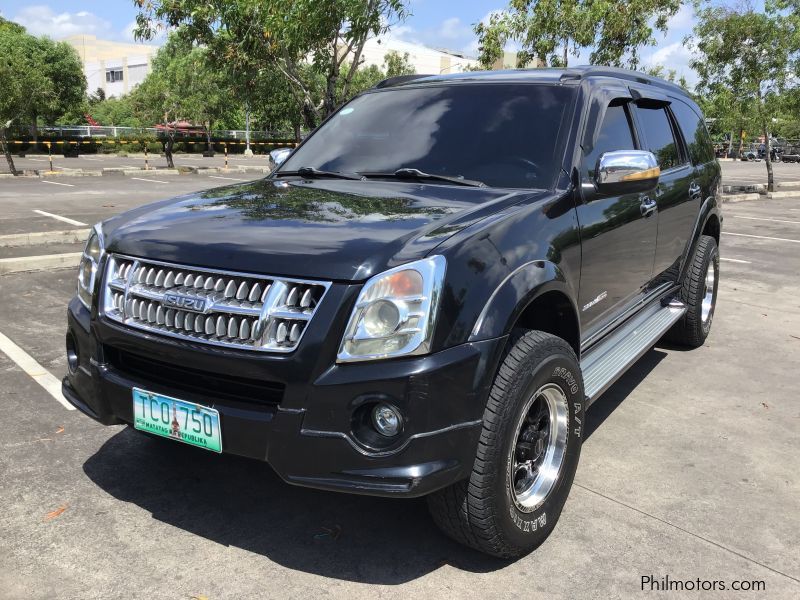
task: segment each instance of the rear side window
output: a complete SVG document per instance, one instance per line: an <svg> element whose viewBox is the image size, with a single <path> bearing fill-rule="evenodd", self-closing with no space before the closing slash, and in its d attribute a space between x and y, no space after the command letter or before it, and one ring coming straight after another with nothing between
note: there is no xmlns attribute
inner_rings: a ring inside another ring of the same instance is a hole
<svg viewBox="0 0 800 600"><path fill-rule="evenodd" d="M636 149L626 108L624 104L611 104L607 109L595 144L590 153L585 156L582 170L587 179L593 181L598 160L603 153L619 150L625 150Z"/></svg>
<svg viewBox="0 0 800 600"><path fill-rule="evenodd" d="M645 149L653 153L656 157L659 166L663 171L681 165L681 159L668 114L664 108L650 108L638 107L637 112L644 134Z"/></svg>
<svg viewBox="0 0 800 600"><path fill-rule="evenodd" d="M712 143L702 118L689 106L683 102L676 100L671 103L671 109L676 118L681 129L685 140L692 163L696 165L712 161L716 158L715 157Z"/></svg>

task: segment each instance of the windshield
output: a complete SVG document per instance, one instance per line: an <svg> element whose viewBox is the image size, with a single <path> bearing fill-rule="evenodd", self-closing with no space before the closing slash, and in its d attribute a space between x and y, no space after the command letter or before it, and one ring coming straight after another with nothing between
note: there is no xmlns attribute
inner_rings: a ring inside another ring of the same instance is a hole
<svg viewBox="0 0 800 600"><path fill-rule="evenodd" d="M559 167L554 158L564 113L573 93L572 89L558 86L523 84L483 84L479 85L452 85L400 88L367 93L352 100L314 133L281 167L280 172L294 171L306 167L327 171L391 176L399 169L417 169L424 173L476 180L495 187L530 188L550 188Z"/></svg>

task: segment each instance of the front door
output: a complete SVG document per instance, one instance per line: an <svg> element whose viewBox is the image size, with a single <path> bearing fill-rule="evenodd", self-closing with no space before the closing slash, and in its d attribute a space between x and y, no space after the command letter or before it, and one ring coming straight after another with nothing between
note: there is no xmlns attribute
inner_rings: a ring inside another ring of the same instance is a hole
<svg viewBox="0 0 800 600"><path fill-rule="evenodd" d="M654 193L632 193L614 196L599 193L594 183L594 174L598 160L603 153L618 150L635 149L639 147L633 132L629 102L625 100L610 102L606 110L593 147L588 153L584 153L581 163L581 182L582 200L577 207L582 249L582 264L578 307L581 312L581 326L585 339L590 338L605 326L641 300L653 276L653 267L656 245L658 214L653 208L655 202Z"/></svg>

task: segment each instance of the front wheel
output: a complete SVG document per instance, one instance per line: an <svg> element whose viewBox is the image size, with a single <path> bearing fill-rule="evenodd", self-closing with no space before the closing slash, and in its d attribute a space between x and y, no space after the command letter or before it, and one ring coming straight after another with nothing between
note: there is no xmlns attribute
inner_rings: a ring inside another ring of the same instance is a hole
<svg viewBox="0 0 800 600"><path fill-rule="evenodd" d="M584 419L584 393L580 367L571 347L563 339L538 331L530 331L510 341L511 347L497 373L486 408L476 457L470 477L428 497L429 508L435 522L448 535L457 541L486 553L503 558L516 558L533 550L547 538L556 524L570 490L579 459Z"/></svg>

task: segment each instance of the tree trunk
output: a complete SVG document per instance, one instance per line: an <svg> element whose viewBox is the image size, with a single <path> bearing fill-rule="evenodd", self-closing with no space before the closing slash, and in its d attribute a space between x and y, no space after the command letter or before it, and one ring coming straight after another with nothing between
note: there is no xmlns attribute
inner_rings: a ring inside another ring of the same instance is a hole
<svg viewBox="0 0 800 600"><path fill-rule="evenodd" d="M733 146L735 133L735 129L731 131L731 136L729 141L728 148L726 155L726 158L731 158L733 155Z"/></svg>
<svg viewBox="0 0 800 600"><path fill-rule="evenodd" d="M564 38L563 59L563 67L566 68L568 67L568 38Z"/></svg>
<svg viewBox="0 0 800 600"><path fill-rule="evenodd" d="M296 124L292 127L294 127L294 133L295 141L296 143L300 143L301 139L301 132L300 125Z"/></svg>
<svg viewBox="0 0 800 600"><path fill-rule="evenodd" d="M773 166L771 158L771 147L768 128L766 121L764 121L763 130L763 134L765 137L765 159L767 170L767 192L774 192L774 181Z"/></svg>
<svg viewBox="0 0 800 600"><path fill-rule="evenodd" d="M6 138L6 130L3 126L0 130L0 147L5 155L11 174L15 176L20 174L15 167L11 153L9 145Z"/></svg>
<svg viewBox="0 0 800 600"><path fill-rule="evenodd" d="M740 126L739 130L738 141L738 145L736 154L735 159L740 159L742 154L743 141L743 137L744 131Z"/></svg>

